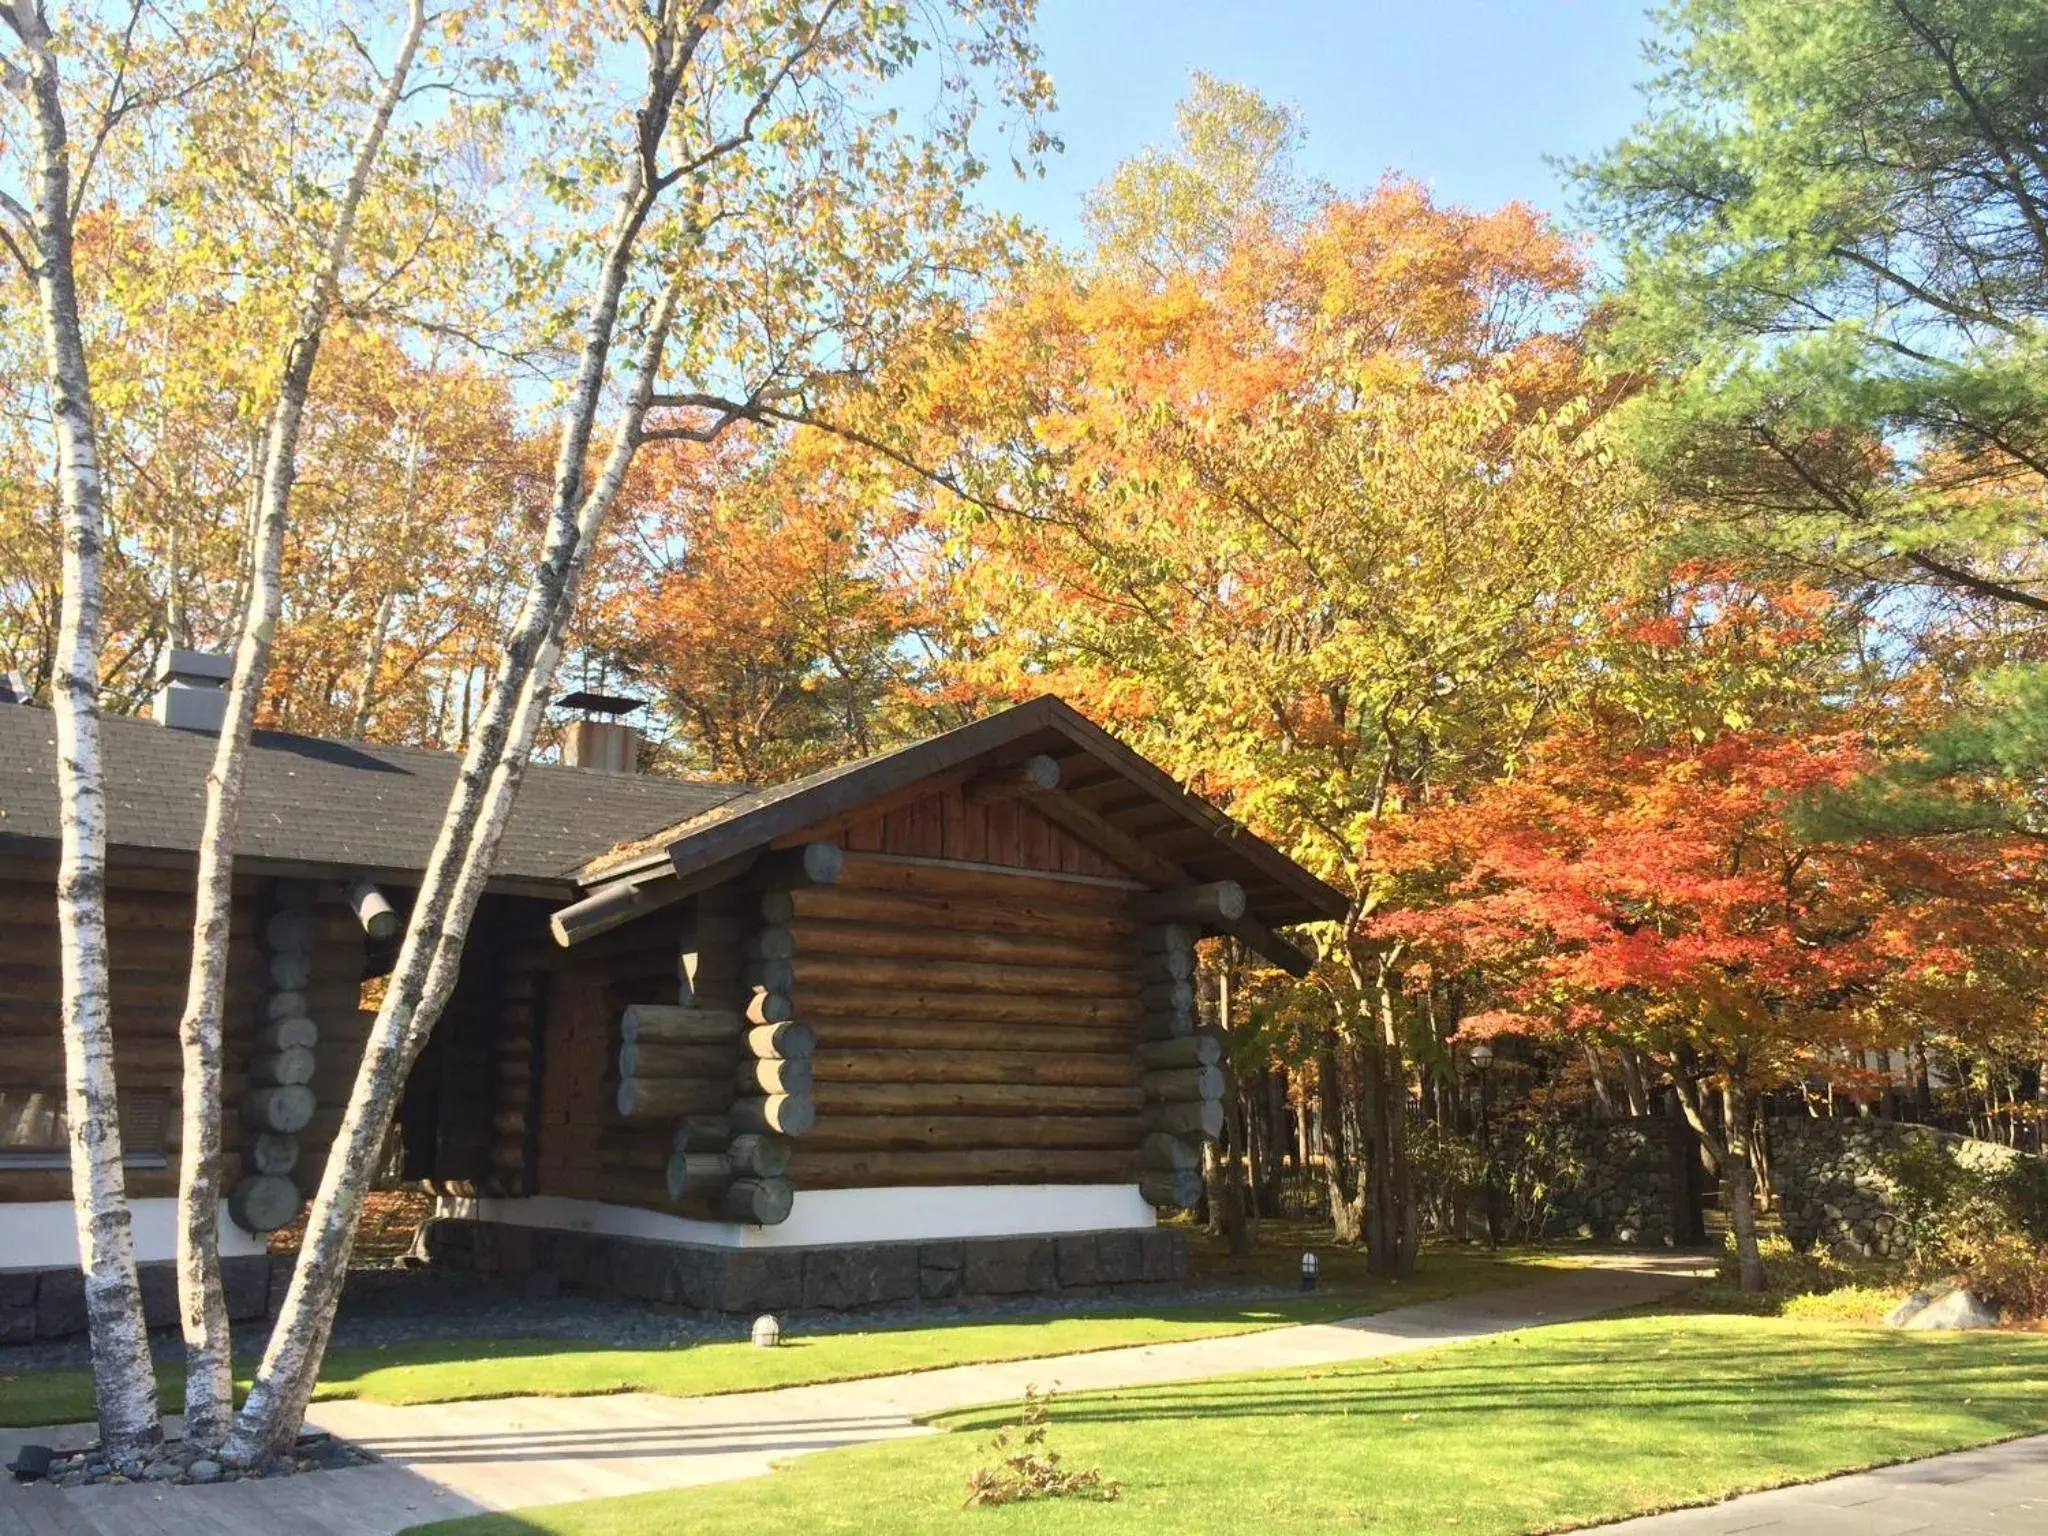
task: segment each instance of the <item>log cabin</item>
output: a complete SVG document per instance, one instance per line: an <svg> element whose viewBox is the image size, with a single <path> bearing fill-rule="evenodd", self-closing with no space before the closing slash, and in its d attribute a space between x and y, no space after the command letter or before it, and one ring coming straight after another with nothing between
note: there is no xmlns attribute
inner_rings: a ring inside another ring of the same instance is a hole
<svg viewBox="0 0 2048 1536"><path fill-rule="evenodd" d="M1201 1141L1220 1132L1225 1081L1220 1041L1197 1026L1195 941L1226 933L1292 969L1306 962L1274 929L1343 915L1343 897L1050 696L918 743L767 790L638 775L631 729L593 716L568 726L562 762L529 771L446 1012L409 1077L388 1156L390 1172L437 1194L418 1252L431 1264L663 1303L742 1311L1135 1284L1175 1278L1185 1249L1156 1219L1197 1199ZM320 1177L369 1021L457 766L447 753L259 732L239 835L228 1021L226 1263L235 1310L257 1315L280 1284L266 1235L294 1220ZM191 882L220 681L207 659L178 652L152 719L108 718L109 919L117 1070L130 1193L151 1318L169 1322L179 1091L176 1030L191 923ZM0 703L0 1135L0 1342L81 1328L62 1116L54 878L57 830L53 717L40 707Z"/></svg>

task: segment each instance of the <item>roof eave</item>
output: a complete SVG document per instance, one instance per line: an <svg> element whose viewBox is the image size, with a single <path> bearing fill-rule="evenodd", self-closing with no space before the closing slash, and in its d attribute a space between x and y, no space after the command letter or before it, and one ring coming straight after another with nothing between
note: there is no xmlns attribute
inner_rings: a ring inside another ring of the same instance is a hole
<svg viewBox="0 0 2048 1536"><path fill-rule="evenodd" d="M1295 898L1294 906L1265 913L1275 925L1343 918L1350 900L1215 807L1186 791L1162 770L1054 696L1045 695L858 766L820 786L832 801L855 805L951 769L1029 735L1049 729L1104 760ZM722 819L616 864L594 859L577 873L584 888L647 876L667 868L685 876L813 824L841 806L821 809L815 798L800 794Z"/></svg>

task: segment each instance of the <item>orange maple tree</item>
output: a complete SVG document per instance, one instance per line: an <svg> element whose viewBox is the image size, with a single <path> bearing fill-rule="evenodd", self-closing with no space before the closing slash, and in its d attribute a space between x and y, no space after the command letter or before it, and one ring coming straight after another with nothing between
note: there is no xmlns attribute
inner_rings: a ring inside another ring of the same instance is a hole
<svg viewBox="0 0 2048 1536"><path fill-rule="evenodd" d="M1467 1033L1519 1030L1590 1034L1647 1053L1668 1071L1686 1115L1720 1168L1746 1289L1763 1285L1752 1204L1754 1094L1775 1083L1843 1069L1862 1048L1898 1045L1907 1022L1962 1018L1981 1024L2033 1008L2021 983L2043 892L2040 850L2030 841L1994 838L1822 840L1808 829L1801 810L1814 795L1852 785L1879 761L1861 731L1731 731L1617 751L1610 736L1580 727L1545 742L1515 778L1381 829L1371 853L1405 904L1367 922L1377 938L1407 946L1407 984L1426 988L1448 973L1465 979L1479 1007L1462 1022Z"/></svg>

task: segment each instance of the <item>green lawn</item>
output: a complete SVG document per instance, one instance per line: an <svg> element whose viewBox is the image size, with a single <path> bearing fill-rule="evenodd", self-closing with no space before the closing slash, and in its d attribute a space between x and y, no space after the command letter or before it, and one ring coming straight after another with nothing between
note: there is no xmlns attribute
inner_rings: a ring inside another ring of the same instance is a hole
<svg viewBox="0 0 2048 1536"><path fill-rule="evenodd" d="M961 1322L935 1326L791 1338L772 1351L737 1342L638 1350L598 1349L570 1342L514 1338L453 1340L369 1350L338 1350L329 1355L316 1396L408 1404L523 1395L574 1396L634 1390L696 1396L1248 1332L1297 1322L1326 1320L1478 1290L1527 1283L1552 1257L1445 1250L1428 1254L1421 1274L1405 1283L1373 1279L1344 1265L1334 1283L1315 1295L1260 1302L993 1323ZM71 1369L0 1377L0 1426L20 1427L82 1421L93 1415L89 1372ZM178 1407L182 1373L170 1366L159 1370L166 1409Z"/></svg>
<svg viewBox="0 0 2048 1536"><path fill-rule="evenodd" d="M626 1533L712 1530L726 1536L845 1532L1204 1533L1245 1532L1516 1533L1608 1519L2048 1429L2048 1338L2030 1334L1928 1335L1740 1316L1664 1314L1557 1327L1404 1358L1064 1399L1053 1404L1050 1443L1071 1467L1098 1466L1124 1490L1115 1504L1063 1500L968 1511L961 1507L968 1472L987 1461L986 1436L1016 1410L952 1416L943 1436L804 1456L769 1479L419 1527L446 1536L622 1536Z"/></svg>

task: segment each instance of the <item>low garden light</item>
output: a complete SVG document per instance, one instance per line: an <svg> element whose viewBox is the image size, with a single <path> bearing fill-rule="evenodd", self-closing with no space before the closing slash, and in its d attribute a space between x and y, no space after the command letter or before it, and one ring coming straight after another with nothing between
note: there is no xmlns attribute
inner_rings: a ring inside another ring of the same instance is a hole
<svg viewBox="0 0 2048 1536"><path fill-rule="evenodd" d="M752 1326L751 1339L754 1346L764 1348L776 1347L780 1341L780 1329L778 1319L773 1314L762 1314L756 1318Z"/></svg>
<svg viewBox="0 0 2048 1536"><path fill-rule="evenodd" d="M1312 1291L1316 1289L1319 1272L1319 1257L1314 1251L1303 1251L1300 1260L1300 1272L1301 1290Z"/></svg>

